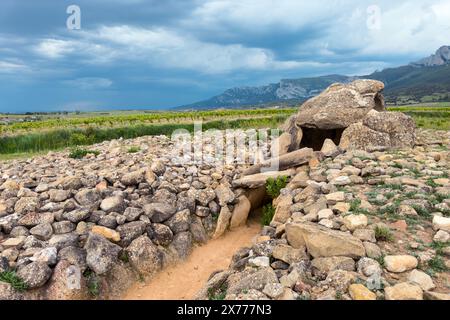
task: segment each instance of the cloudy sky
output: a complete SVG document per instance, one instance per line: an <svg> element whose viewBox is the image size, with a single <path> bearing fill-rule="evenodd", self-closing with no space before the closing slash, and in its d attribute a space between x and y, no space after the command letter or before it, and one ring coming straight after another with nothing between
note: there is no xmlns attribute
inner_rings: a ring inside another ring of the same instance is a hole
<svg viewBox="0 0 450 320"><path fill-rule="evenodd" d="M231 87L260 85L278 81L283 78L295 78L336 73L350 75L368 74L378 69L405 64L431 54L442 45L450 45L450 0L380 0L330 0L312 1L290 0L40 0L0 0L0 112L157 108L167 108L205 99ZM77 4L81 10L81 29L74 30L67 28L67 6Z"/></svg>

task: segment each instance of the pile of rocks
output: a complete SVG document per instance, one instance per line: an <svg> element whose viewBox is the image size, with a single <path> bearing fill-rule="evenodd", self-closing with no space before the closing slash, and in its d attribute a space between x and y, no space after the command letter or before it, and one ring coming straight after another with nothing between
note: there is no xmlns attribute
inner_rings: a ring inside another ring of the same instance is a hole
<svg viewBox="0 0 450 320"><path fill-rule="evenodd" d="M11 271L24 283L28 290L24 292L18 292L7 283L0 281L0 299L88 299L95 295L101 298L115 297L139 277L151 275L167 265L187 256L195 243L203 243L213 236L217 237L224 233L230 224L234 227L244 223L250 209L242 189L232 188L231 182L244 167L239 165L174 164L171 155L175 144L166 136L155 136L126 140L115 140L88 147L99 152L99 156L89 155L82 159L70 159L68 152L54 153L28 160L17 160L0 164L0 272ZM136 153L128 152L132 146L141 150Z"/></svg>
<svg viewBox="0 0 450 320"><path fill-rule="evenodd" d="M210 299L221 295L228 299L336 299L355 300L450 299L450 268L450 234L450 164L450 132L419 131L417 139L418 147L372 152L361 150L344 151L328 139L322 151L325 158L320 162L313 156L309 162L294 169L293 177L287 186L273 202L276 211L270 226L265 226L252 247L242 249L236 253L229 269L213 273L206 285L198 294L197 299Z"/></svg>

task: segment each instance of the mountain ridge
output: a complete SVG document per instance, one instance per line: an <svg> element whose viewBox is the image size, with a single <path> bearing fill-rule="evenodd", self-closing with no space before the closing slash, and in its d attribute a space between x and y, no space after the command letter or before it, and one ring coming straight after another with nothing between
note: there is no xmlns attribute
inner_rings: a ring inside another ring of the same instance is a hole
<svg viewBox="0 0 450 320"><path fill-rule="evenodd" d="M175 109L200 109L233 108L250 106L285 105L294 105L302 102L318 94L333 83L338 82L347 83L357 79L366 78L383 81L386 86L385 93L387 101L392 104L403 103L408 101L415 102L424 98L434 100L450 99L450 46L442 46L432 55L407 65L376 71L369 75L355 76L349 76L334 74L322 76L293 79L282 79L277 83L273 83L261 86L244 86L227 89L221 94L214 96L209 99L178 107Z"/></svg>

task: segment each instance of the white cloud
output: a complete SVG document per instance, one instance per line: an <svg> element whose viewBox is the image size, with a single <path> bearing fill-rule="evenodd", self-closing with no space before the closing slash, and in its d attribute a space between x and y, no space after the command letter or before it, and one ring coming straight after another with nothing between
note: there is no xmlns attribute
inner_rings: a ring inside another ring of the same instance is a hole
<svg viewBox="0 0 450 320"><path fill-rule="evenodd" d="M75 51L76 49L77 43L73 41L68 40L54 39L48 38L50 39L45 39L41 41L38 45L34 47L34 51L40 55L51 59L55 59L60 58L66 55Z"/></svg>
<svg viewBox="0 0 450 320"><path fill-rule="evenodd" d="M28 66L20 62L16 62L10 61L0 60L0 73L12 74L15 73L27 71L29 70Z"/></svg>

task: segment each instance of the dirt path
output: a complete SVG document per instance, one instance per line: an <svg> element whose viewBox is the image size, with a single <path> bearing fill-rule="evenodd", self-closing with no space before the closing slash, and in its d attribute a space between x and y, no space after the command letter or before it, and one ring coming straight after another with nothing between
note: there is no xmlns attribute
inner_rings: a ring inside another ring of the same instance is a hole
<svg viewBox="0 0 450 320"><path fill-rule="evenodd" d="M186 261L177 264L163 270L145 284L141 283L134 284L122 298L126 300L181 300L192 299L206 282L212 272L222 269L226 269L230 264L232 256L239 248L251 245L252 241L262 228L258 221L253 220L248 222L248 225L234 231L228 232L221 238L213 240L202 246L196 247Z"/></svg>

